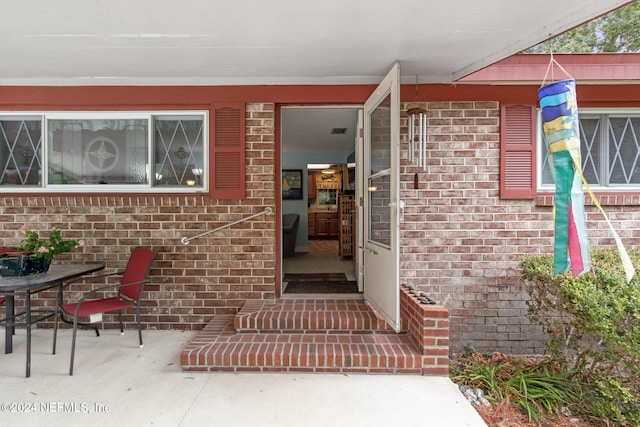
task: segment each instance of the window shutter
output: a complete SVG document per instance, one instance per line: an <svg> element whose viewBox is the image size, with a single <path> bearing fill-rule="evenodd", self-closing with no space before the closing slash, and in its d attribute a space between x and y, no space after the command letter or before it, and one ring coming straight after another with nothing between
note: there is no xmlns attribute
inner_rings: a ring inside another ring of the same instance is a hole
<svg viewBox="0 0 640 427"><path fill-rule="evenodd" d="M245 184L246 180L245 171L245 103L237 103L236 104L214 105L213 109L211 129L213 138L210 144L211 186L210 197L218 199L245 199Z"/></svg>
<svg viewBox="0 0 640 427"><path fill-rule="evenodd" d="M535 151L536 135L536 108L532 105L501 105L501 132L500 155L500 199L534 199L536 185L535 181L536 171Z"/></svg>

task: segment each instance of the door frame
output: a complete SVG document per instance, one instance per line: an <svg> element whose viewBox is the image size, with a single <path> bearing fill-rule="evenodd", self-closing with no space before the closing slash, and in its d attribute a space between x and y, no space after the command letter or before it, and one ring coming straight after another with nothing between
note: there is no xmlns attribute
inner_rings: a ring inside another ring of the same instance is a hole
<svg viewBox="0 0 640 427"><path fill-rule="evenodd" d="M276 178L276 211L279 214L276 223L277 230L280 231L282 226L281 217L283 210L283 205L281 183L278 177L280 177L284 168L282 162L283 151L282 132L283 122L282 113L282 109L333 109L356 110L360 117L364 109L364 105L351 103L346 104L332 103L313 104L305 103L278 103L276 106L276 154L275 170ZM356 236L356 253L352 260L355 270L356 278L358 285L358 292L362 294L362 282L358 272L364 271L359 264L362 263L362 245L359 244L362 234L362 229L358 215L361 215L362 208L358 206L357 195L356 197L356 211L357 223L355 228ZM282 247L283 243L282 234L278 231L277 238L276 297L280 298L284 296L283 284L285 275L284 268L284 261ZM356 139L354 148L356 159L356 165L355 170L356 178L356 196L362 187L362 169L363 167L361 157L362 153L358 147L358 140L362 140L358 128L358 124L356 121Z"/></svg>

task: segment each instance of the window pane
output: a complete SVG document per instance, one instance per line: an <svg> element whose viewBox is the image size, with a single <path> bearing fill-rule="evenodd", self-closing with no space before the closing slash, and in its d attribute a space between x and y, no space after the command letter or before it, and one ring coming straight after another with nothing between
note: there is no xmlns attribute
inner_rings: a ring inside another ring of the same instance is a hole
<svg viewBox="0 0 640 427"><path fill-rule="evenodd" d="M547 144L545 138L545 134L543 130L543 125L540 120L539 132L542 137L541 139L542 141L540 149L542 154L540 158L542 159L541 180L542 185L554 185L555 183L553 173L553 159L549 154L547 148Z"/></svg>
<svg viewBox="0 0 640 427"><path fill-rule="evenodd" d="M7 186L41 186L41 153L42 131L42 119L38 117L3 117L0 121L0 184Z"/></svg>
<svg viewBox="0 0 640 427"><path fill-rule="evenodd" d="M640 155L640 146L639 142L640 132L640 118L636 117L620 118L609 118L609 165L610 169L609 176L609 184L640 184L640 174L638 170L638 162Z"/></svg>
<svg viewBox="0 0 640 427"><path fill-rule="evenodd" d="M391 168L390 150L391 138L391 98L389 94L371 113L371 160L371 175Z"/></svg>
<svg viewBox="0 0 640 427"><path fill-rule="evenodd" d="M580 117L579 121L580 131L581 154L583 173L587 182L591 185L603 185L600 181L601 159L601 146L600 125L601 121L599 117ZM543 136L542 153L542 185L554 185L552 157L548 153L546 143L544 140L544 133L542 129L542 123L540 123L540 131Z"/></svg>
<svg viewBox="0 0 640 427"><path fill-rule="evenodd" d="M391 198L391 183L390 179L391 167L391 96L387 95L377 107L369 113L370 133L370 148L369 157L370 171L368 171L368 233L367 237L370 242L374 242L389 248L391 244L391 210L390 206Z"/></svg>
<svg viewBox="0 0 640 427"><path fill-rule="evenodd" d="M48 183L53 184L89 184L147 184L148 136L148 119L114 119L58 120L48 120Z"/></svg>
<svg viewBox="0 0 640 427"><path fill-rule="evenodd" d="M370 210L369 230L368 237L370 241L379 243L390 248L391 238L390 197L391 193L390 188L390 174L384 174L368 179L369 208Z"/></svg>
<svg viewBox="0 0 640 427"><path fill-rule="evenodd" d="M188 186L203 187L204 159L204 138L203 134L204 116L173 116L171 117L155 117L155 153L156 165L154 186Z"/></svg>
<svg viewBox="0 0 640 427"><path fill-rule="evenodd" d="M600 163L601 153L600 120L597 118L583 118L579 121L580 125L581 151L583 174L585 178L590 185L601 185L600 178Z"/></svg>

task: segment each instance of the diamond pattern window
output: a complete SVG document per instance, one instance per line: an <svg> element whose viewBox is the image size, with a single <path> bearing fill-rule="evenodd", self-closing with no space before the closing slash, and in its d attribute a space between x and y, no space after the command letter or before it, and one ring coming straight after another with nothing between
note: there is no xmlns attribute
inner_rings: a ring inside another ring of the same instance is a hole
<svg viewBox="0 0 640 427"><path fill-rule="evenodd" d="M640 189L640 111L633 111L625 112L610 110L605 111L581 110L579 114L581 143L582 171L591 188L624 189ZM539 179L541 189L553 188L554 182L551 160L542 136L539 141L540 163ZM543 135L539 121L539 135Z"/></svg>
<svg viewBox="0 0 640 427"><path fill-rule="evenodd" d="M4 191L19 191L26 187L57 191L87 191L88 186L93 188L89 191L143 191L148 188L164 191L206 191L207 159L206 152L207 118L206 112L184 112L166 112L45 113L38 115L0 115L0 185Z"/></svg>

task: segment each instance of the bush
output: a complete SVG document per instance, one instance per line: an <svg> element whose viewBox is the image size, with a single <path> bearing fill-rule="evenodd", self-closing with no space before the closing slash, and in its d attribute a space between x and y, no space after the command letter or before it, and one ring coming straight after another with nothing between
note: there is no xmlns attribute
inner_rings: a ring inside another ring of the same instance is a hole
<svg viewBox="0 0 640 427"><path fill-rule="evenodd" d="M608 420L616 425L640 425L640 290L640 277L636 276L628 284L616 250L600 250L592 252L592 266L594 272L574 278L569 275L553 275L553 257L549 255L523 257L521 264L523 282L528 284L530 320L544 327L550 334L547 347L553 360L557 361L568 371L581 371L584 387L580 410L583 414ZM635 250L628 252L636 269L640 266L640 251Z"/></svg>

